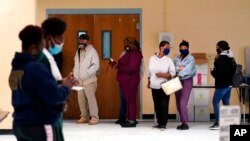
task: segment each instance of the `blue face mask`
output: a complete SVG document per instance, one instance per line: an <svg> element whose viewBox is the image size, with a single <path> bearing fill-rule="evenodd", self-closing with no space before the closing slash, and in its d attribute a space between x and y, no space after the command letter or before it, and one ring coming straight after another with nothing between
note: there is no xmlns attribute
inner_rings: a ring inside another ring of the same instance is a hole
<svg viewBox="0 0 250 141"><path fill-rule="evenodd" d="M179 50L182 56L183 55L188 55L189 54L189 50L185 49L181 49Z"/></svg>
<svg viewBox="0 0 250 141"><path fill-rule="evenodd" d="M165 48L163 51L164 54L167 55L170 53L170 49L169 48Z"/></svg>
<svg viewBox="0 0 250 141"><path fill-rule="evenodd" d="M62 48L63 44L58 45L60 44L55 44L54 47L50 47L49 50L49 52L53 55L55 55L61 52L62 50Z"/></svg>

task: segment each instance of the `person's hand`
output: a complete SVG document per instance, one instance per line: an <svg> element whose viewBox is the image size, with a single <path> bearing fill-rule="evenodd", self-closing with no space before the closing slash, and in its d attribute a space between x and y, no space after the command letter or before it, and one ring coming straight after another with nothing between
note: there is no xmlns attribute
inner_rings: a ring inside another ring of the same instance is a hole
<svg viewBox="0 0 250 141"><path fill-rule="evenodd" d="M67 86L71 88L76 85L79 85L79 80L78 80L74 77L72 72L70 73L69 74L66 78L63 78L62 83L63 86Z"/></svg>
<svg viewBox="0 0 250 141"><path fill-rule="evenodd" d="M179 66L179 71L183 70L185 66Z"/></svg>
<svg viewBox="0 0 250 141"><path fill-rule="evenodd" d="M155 74L157 77L162 77L163 73L162 73L159 72Z"/></svg>
<svg viewBox="0 0 250 141"><path fill-rule="evenodd" d="M117 62L111 58L110 59L108 65L112 68L114 68L116 66Z"/></svg>

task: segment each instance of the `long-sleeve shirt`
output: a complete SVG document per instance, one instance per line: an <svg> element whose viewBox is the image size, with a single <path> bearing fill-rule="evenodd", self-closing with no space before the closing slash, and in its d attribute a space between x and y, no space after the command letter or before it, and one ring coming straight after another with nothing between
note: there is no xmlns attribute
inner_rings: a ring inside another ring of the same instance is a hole
<svg viewBox="0 0 250 141"><path fill-rule="evenodd" d="M85 49L86 50L81 50L79 51L83 51L85 55L84 56L84 57L79 60L80 54L79 55L77 51L74 60L74 64L73 73L76 78L82 81L87 80L85 79L96 77L96 74L99 69L99 57L97 53L97 52L93 46L89 44Z"/></svg>
<svg viewBox="0 0 250 141"><path fill-rule="evenodd" d="M190 77L194 77L196 75L195 60L193 56L189 54L190 55L188 55L182 59L181 58L180 56L175 57L173 60L176 70L178 77L179 75L180 80L184 80L190 78ZM179 67L185 67L181 70L179 70Z"/></svg>
<svg viewBox="0 0 250 141"><path fill-rule="evenodd" d="M148 76L150 79L150 87L154 89L159 89L161 88L161 84L167 81L169 81L165 78L161 77L157 77L156 74L157 73L170 73L172 77L176 75L175 67L173 62L172 59L167 56L164 56L161 58L158 57L156 53L155 55L151 56L149 60L148 75Z"/></svg>
<svg viewBox="0 0 250 141"><path fill-rule="evenodd" d="M12 91L12 104L14 108L14 115L13 113L14 120L13 122L14 126L36 125L53 124L58 120L61 115L63 105L69 94L69 88L65 86L58 86L57 81L53 77L50 71L43 63L37 62L33 56L29 54L23 53L16 53L15 57L12 62L12 70L9 79L9 84Z"/></svg>
<svg viewBox="0 0 250 141"><path fill-rule="evenodd" d="M140 74L141 62L143 57L140 51L135 49L128 52L121 57L118 61L118 63L116 67L117 69L117 81L120 82L125 81L132 78L136 78L140 79Z"/></svg>
<svg viewBox="0 0 250 141"><path fill-rule="evenodd" d="M214 68L211 73L212 75L215 79L215 87L218 88L224 88L229 86L232 85L232 80L235 70L233 62L233 58L234 60L232 53L228 51L223 51L219 56L214 62Z"/></svg>
<svg viewBox="0 0 250 141"><path fill-rule="evenodd" d="M44 55L47 57L47 58L49 62L50 66L50 67L52 74L57 81L62 80L62 77L60 71L54 58L45 47L43 50Z"/></svg>

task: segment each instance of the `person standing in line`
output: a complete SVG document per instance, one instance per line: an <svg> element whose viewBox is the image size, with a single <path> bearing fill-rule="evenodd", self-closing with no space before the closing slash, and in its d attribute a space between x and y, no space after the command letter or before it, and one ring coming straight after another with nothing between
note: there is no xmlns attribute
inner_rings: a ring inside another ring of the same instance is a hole
<svg viewBox="0 0 250 141"><path fill-rule="evenodd" d="M97 88L97 76L96 76L99 69L99 57L97 52L93 45L89 44L89 36L86 34L81 34L79 38L78 49L75 56L74 60L74 64L73 73L75 77L79 80L80 80L80 85L84 87L84 91L78 91L78 99L79 107L81 112L80 119L75 122L78 124L89 123L89 125L93 125L97 124L99 120L98 109L97 101L95 96Z"/></svg>
<svg viewBox="0 0 250 141"><path fill-rule="evenodd" d="M173 62L171 58L167 57L170 51L170 47L169 42L165 41L161 41L159 45L159 52L150 57L149 61L149 65L148 72L149 72L148 77L148 82L147 86L152 92L153 99L154 105L154 109L156 113L157 121L158 125L152 126L155 128L159 128L162 130L166 129L166 127L168 120L169 102L170 96L165 94L162 88L161 89L161 84L167 81L176 75L175 67Z"/></svg>
<svg viewBox="0 0 250 141"><path fill-rule="evenodd" d="M215 80L215 90L213 98L213 106L215 118L215 121L213 125L211 126L210 127L211 130L218 130L219 128L219 112L220 102L222 99L223 105L230 105L230 98L232 85L232 81L235 70L234 63L234 59L233 54L230 50L229 44L225 41L221 40L223 41L219 41L216 46L216 50L218 55L215 59L214 64L214 69L210 71Z"/></svg>
<svg viewBox="0 0 250 141"><path fill-rule="evenodd" d="M177 75L180 78L183 88L175 93L176 99L176 105L180 116L180 120L182 124L178 126L177 127L178 130L188 130L189 128L188 124L187 124L189 120L188 119L188 110L187 106L191 92L193 84L193 78L196 74L195 61L194 57L190 54L189 53L189 44L187 41L183 40L179 45L179 47L180 55L176 56L173 60L176 70Z"/></svg>
<svg viewBox="0 0 250 141"><path fill-rule="evenodd" d="M45 64L37 61L37 58L42 51L45 45L45 41L43 37L43 31L40 27L32 25L28 25L21 30L19 34L19 38L22 42L22 53L16 53L12 61L12 69L9 78L9 85L12 91L12 104L14 108L13 119L13 132L17 139L19 141L27 140L32 141L42 141L46 140L61 141L57 134L56 123L61 116L63 105L67 98L70 90L77 82L73 75L70 75L62 81L61 85L59 85L52 75L49 69L45 65Z"/></svg>
<svg viewBox="0 0 250 141"><path fill-rule="evenodd" d="M123 127L136 127L136 96L138 88L140 81L140 74L141 62L143 57L141 52L139 48L135 46L136 39L133 37L126 37L124 40L124 48L126 52L118 61L118 63L116 67L117 71L117 76L116 78L118 82L122 92L121 94L125 97L126 105L127 103L128 113L128 121L121 123L122 128Z"/></svg>
<svg viewBox="0 0 250 141"><path fill-rule="evenodd" d="M117 121L114 123L119 124L124 124L126 122L127 116L127 106L125 98L123 94L122 95L122 91L120 87L119 89L119 94L120 102L119 117ZM140 72L141 70L141 79L143 76L144 67L143 69L144 66L143 61L142 59L141 67ZM139 50L141 49L140 44L136 39L135 44L135 45ZM125 49L121 54L119 58L119 59L126 53ZM137 120L135 120L135 123L138 124ZM114 64L113 67L111 63L111 67L114 68Z"/></svg>

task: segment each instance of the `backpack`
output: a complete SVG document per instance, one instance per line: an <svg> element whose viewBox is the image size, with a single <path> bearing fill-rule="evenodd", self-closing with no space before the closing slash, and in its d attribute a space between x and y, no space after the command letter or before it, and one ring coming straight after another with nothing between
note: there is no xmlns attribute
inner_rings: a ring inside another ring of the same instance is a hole
<svg viewBox="0 0 250 141"><path fill-rule="evenodd" d="M234 72L232 80L232 85L235 86L239 86L243 81L243 76L242 65L241 64L237 64L235 60L233 60L233 66L235 71Z"/></svg>

